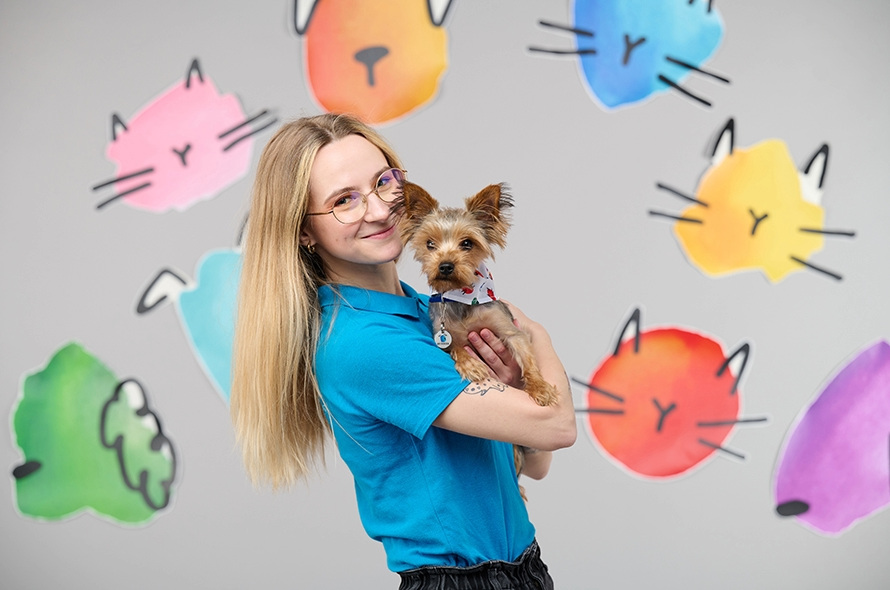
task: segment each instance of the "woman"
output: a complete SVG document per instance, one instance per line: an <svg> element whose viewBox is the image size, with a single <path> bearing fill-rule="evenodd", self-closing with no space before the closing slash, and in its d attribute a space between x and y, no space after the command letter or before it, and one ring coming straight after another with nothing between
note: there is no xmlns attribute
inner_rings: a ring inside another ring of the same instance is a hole
<svg viewBox="0 0 890 590"><path fill-rule="evenodd" d="M323 115L287 123L269 142L259 162L252 198L250 227L244 244L231 406L235 428L251 479L277 488L308 476L323 458L326 435L333 432L340 454L354 475L360 515L368 535L384 544L390 569L402 575L402 588L456 587L487 588L492 576L501 576L501 588L549 588L553 585L542 562L516 481L511 444L541 451L527 453L524 474L539 478L548 472L551 451L571 445L577 436L569 386L545 329L512 307L519 324L531 333L535 355L544 377L558 388L561 400L555 406L539 407L523 391L519 370L495 335L486 329L470 337L475 351L492 369L492 379L473 384L459 377L449 356L434 345L425 298L399 280L395 262L403 250L391 202L398 196L404 172L395 153L375 131L349 116Z"/></svg>

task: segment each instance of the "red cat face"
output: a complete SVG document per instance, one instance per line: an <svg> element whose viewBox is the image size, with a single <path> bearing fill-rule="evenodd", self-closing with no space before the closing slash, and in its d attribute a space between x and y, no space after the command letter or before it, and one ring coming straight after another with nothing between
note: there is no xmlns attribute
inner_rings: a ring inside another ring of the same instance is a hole
<svg viewBox="0 0 890 590"><path fill-rule="evenodd" d="M750 346L745 342L727 357L718 342L707 336L678 328L664 328L640 332L640 309L635 309L626 324L614 352L603 360L588 382L588 423L592 437L606 454L627 469L639 475L655 478L667 478L686 473L719 450L744 459L740 454L722 447L737 423L765 420L739 420L741 394L738 385L750 353ZM734 360L740 361L741 366L737 371L730 367Z"/></svg>

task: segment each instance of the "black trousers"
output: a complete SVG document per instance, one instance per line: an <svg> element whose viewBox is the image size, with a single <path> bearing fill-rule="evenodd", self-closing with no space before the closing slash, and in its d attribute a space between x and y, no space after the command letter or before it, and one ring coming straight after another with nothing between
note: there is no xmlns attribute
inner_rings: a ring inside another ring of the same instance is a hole
<svg viewBox="0 0 890 590"><path fill-rule="evenodd" d="M400 590L553 590L553 582L540 556L540 549L536 541L534 541L515 562L496 561L488 561L469 567L448 567L428 566L400 572L401 580Z"/></svg>

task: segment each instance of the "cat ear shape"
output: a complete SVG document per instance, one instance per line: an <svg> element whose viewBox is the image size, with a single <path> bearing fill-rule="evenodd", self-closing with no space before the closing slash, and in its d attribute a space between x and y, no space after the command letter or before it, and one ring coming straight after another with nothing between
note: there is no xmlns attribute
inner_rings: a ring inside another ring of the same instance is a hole
<svg viewBox="0 0 890 590"><path fill-rule="evenodd" d="M821 205L822 190L827 170L827 165L829 154L829 145L823 144L811 157L807 164L804 166L800 175L800 179L802 198L806 201L816 205Z"/></svg>
<svg viewBox="0 0 890 590"><path fill-rule="evenodd" d="M137 304L136 309L137 314L142 315L154 309L168 300L177 300L182 292L188 288L192 287L189 281L183 277L185 273L180 273L168 268L162 268L143 292Z"/></svg>
<svg viewBox="0 0 890 590"><path fill-rule="evenodd" d="M427 0L427 5L431 21L435 26L440 27L444 21L452 4L452 0Z"/></svg>
<svg viewBox="0 0 890 590"><path fill-rule="evenodd" d="M191 62L185 78L186 89L190 88L192 77L196 72L198 78L201 83L205 82L200 67L197 57Z"/></svg>
<svg viewBox="0 0 890 590"><path fill-rule="evenodd" d="M118 114L112 112L111 123L111 131L112 141L115 141L117 139L118 127L124 131L128 131L127 127L125 123Z"/></svg>
<svg viewBox="0 0 890 590"><path fill-rule="evenodd" d="M250 217L249 211L244 217L239 227L236 239L236 248L240 249L243 243L246 231L248 230L248 225Z"/></svg>
<svg viewBox="0 0 890 590"><path fill-rule="evenodd" d="M634 353L639 353L640 337L640 322L641 312L640 308L635 308L621 330L612 356L617 356L621 345L632 338L634 339ZM631 326L633 326L632 331L631 330Z"/></svg>
<svg viewBox="0 0 890 590"><path fill-rule="evenodd" d="M715 143L711 156L711 162L713 166L720 164L724 159L733 153L734 147L734 119L730 118L721 131Z"/></svg>
<svg viewBox="0 0 890 590"><path fill-rule="evenodd" d="M319 0L294 0L293 7L293 22L295 31L299 35L305 34L307 30L316 6Z"/></svg>
<svg viewBox="0 0 890 590"><path fill-rule="evenodd" d="M733 352L729 355L717 371L716 376L719 378L728 367L731 373L736 376L732 387L730 391L730 395L735 395L740 381L747 365L750 355L750 344L744 342Z"/></svg>

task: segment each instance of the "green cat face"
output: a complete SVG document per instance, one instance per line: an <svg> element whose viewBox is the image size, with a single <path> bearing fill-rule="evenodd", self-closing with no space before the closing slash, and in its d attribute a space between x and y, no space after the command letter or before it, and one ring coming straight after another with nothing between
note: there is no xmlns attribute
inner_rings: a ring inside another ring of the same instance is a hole
<svg viewBox="0 0 890 590"><path fill-rule="evenodd" d="M163 433L157 415L150 410L142 387L133 379L121 381L103 364L77 344L72 343L58 351L44 369L26 376L21 396L13 412L14 439L25 459L14 471L17 509L24 515L40 519L59 520L75 516L85 511L126 524L145 524L169 503L176 467L176 460L171 442Z"/></svg>

